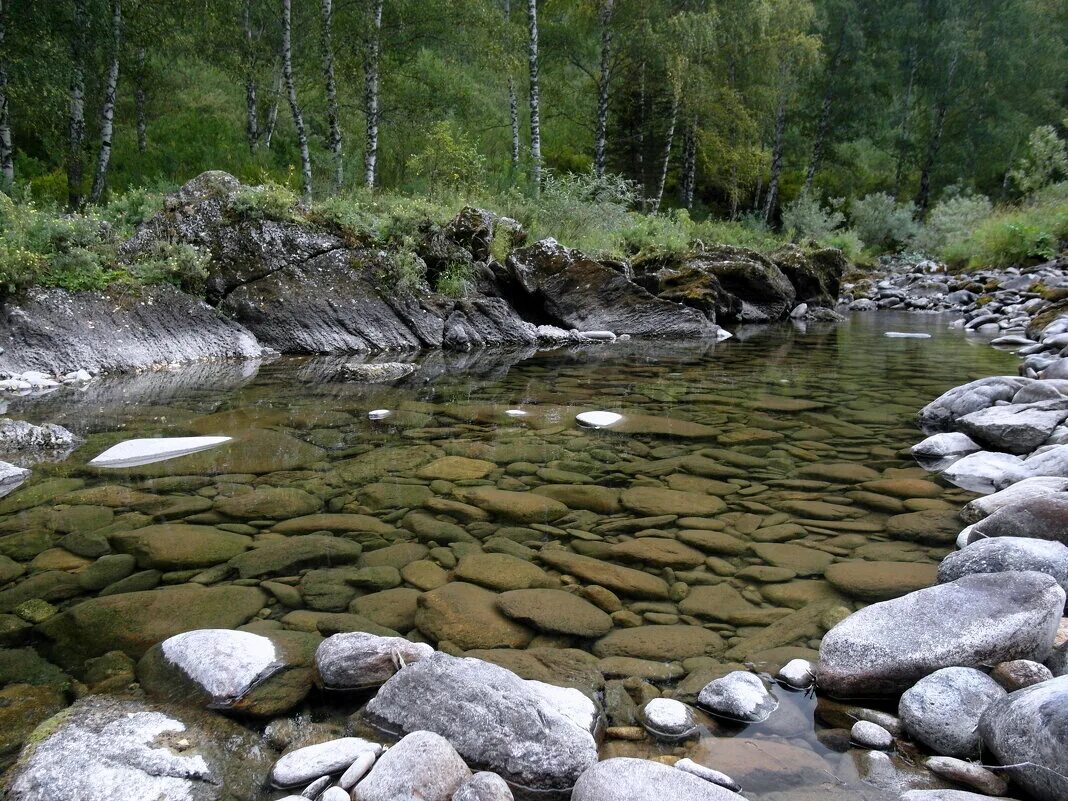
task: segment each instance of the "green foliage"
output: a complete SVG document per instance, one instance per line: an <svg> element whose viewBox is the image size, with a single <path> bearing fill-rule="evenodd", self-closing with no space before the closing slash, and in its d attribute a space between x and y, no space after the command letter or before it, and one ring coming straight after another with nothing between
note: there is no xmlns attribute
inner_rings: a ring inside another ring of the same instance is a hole
<svg viewBox="0 0 1068 801"><path fill-rule="evenodd" d="M993 208L989 199L981 195L959 195L943 199L931 209L915 241L916 247L927 254L940 255L948 250L959 248L983 220L992 214Z"/></svg>
<svg viewBox="0 0 1068 801"><path fill-rule="evenodd" d="M437 122L429 131L423 149L411 158L411 167L414 174L425 180L431 196L443 191L478 190L484 183L486 170L485 159L463 132L448 122Z"/></svg>
<svg viewBox="0 0 1068 801"><path fill-rule="evenodd" d="M908 245L920 230L915 218L916 209L912 204L898 203L892 196L884 192L870 194L860 199L854 199L850 205L850 215L853 229L862 242L877 251L885 252Z"/></svg>
<svg viewBox="0 0 1068 801"><path fill-rule="evenodd" d="M448 297L459 298L470 294L473 290L473 275L470 265L458 262L449 265L439 274L435 283L435 291Z"/></svg>
<svg viewBox="0 0 1068 801"><path fill-rule="evenodd" d="M230 205L230 210L239 217L252 220L262 219L289 222L299 219L295 208L298 202L298 198L295 192L280 184L269 181L259 185L242 187L235 196Z"/></svg>
<svg viewBox="0 0 1068 801"><path fill-rule="evenodd" d="M1022 194L1029 194L1052 184L1059 180L1068 180L1068 144L1058 136L1056 129L1051 124L1037 127L1029 136L1027 153L1009 174L1010 178ZM1068 120L1064 122L1068 128Z"/></svg>
<svg viewBox="0 0 1068 801"><path fill-rule="evenodd" d="M1018 207L999 208L978 223L973 232L963 240L946 245L940 255L955 268L974 268L1019 265L1053 258L1068 240L1068 182L1049 186L1035 194L1030 201Z"/></svg>
<svg viewBox="0 0 1068 801"><path fill-rule="evenodd" d="M158 243L152 251L140 255L137 261L128 267L130 276L138 282L146 285L171 284L187 292L197 294L203 292L208 274L207 266L210 260L210 254L204 249L183 243Z"/></svg>
<svg viewBox="0 0 1068 801"><path fill-rule="evenodd" d="M808 239L822 241L830 237L845 221L845 216L839 209L841 201L833 202L830 208L824 207L813 193L803 193L783 208L783 229L792 240Z"/></svg>

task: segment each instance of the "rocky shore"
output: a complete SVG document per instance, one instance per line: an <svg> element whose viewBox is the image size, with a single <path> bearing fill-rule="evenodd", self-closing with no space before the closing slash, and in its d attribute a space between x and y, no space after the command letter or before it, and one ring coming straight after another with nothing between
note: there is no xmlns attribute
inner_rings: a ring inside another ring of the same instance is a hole
<svg viewBox="0 0 1068 801"><path fill-rule="evenodd" d="M21 299L7 301L0 312L0 373L11 377L35 370L50 378L82 370L92 374L148 369L197 360L258 358L272 353L309 354L400 352L436 347L464 351L490 346L553 344L591 332L662 338L722 338L721 324L782 320L800 305L827 313L837 300L839 279L848 266L838 250L806 252L790 246L769 257L745 249L722 247L681 255L630 261L599 261L550 239L514 248L503 262L493 257L495 239L521 246L527 236L515 221L469 207L442 229L428 224L416 246L417 276L401 274L397 254L362 245L328 226L235 212L235 199L244 187L229 174L212 172L191 180L121 248L122 258L132 259L165 243L190 244L211 254L203 300L165 285L115 294L37 289ZM431 288L444 270L459 270L470 277L468 292L460 299L437 294Z"/></svg>

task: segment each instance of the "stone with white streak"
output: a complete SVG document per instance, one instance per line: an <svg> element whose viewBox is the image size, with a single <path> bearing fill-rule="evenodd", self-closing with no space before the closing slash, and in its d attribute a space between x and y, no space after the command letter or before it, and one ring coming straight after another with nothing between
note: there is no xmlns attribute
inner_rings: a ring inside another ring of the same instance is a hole
<svg viewBox="0 0 1068 801"><path fill-rule="evenodd" d="M273 785L280 788L289 788L301 786L312 780L324 775L331 775L343 773L363 754L369 752L377 756L383 752L382 745L356 737L345 737L296 749L285 754L276 762L271 770L270 778Z"/></svg>
<svg viewBox="0 0 1068 801"><path fill-rule="evenodd" d="M402 666L416 662L431 655L435 649L424 643L415 643L400 637L385 637L363 632L337 633L320 643L315 655L318 683L322 686L331 689L358 689L381 685L397 672Z"/></svg>

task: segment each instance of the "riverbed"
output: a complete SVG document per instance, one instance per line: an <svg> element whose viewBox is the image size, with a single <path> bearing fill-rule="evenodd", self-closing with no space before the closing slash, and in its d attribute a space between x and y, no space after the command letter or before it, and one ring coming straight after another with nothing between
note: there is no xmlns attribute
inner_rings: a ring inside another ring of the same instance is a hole
<svg viewBox="0 0 1068 801"><path fill-rule="evenodd" d="M457 653L471 652L532 677L569 684L605 701L609 723L600 756L693 757L735 777L751 800L891 797L859 780L890 769L847 743L847 710L780 687L780 708L764 723L732 727L700 715L696 735L676 744L634 731L631 707L660 694L691 702L705 683L742 664L773 673L792 657L814 658L823 632L850 610L934 583L934 567L954 547L959 509L975 495L944 484L915 465L907 449L921 437L914 419L919 408L954 385L1016 370L1016 357L989 347L985 337L950 329L939 315L854 315L841 324L801 323L738 330L727 343L618 342L570 348L415 356L416 373L392 385L349 382L338 359L286 358L261 363L211 364L96 381L87 388L12 400L9 416L64 425L86 441L65 459L36 463L31 480L0 502L0 548L14 575L0 589L8 645L33 649L4 667L3 684L43 682L71 700L92 662L118 649L138 659L145 641L127 632L78 631L68 610L93 597L162 591L184 584L262 587L265 601L244 624L257 631L290 630L330 633L368 622ZM86 462L117 442L137 436L231 436L234 441L211 451L131 468L97 469ZM338 725L366 699L312 693L300 706L307 719ZM532 589L565 590L605 615L583 628L570 609L503 594ZM280 546L307 535L338 542L337 557L286 554ZM581 427L574 416L593 409L617 412L624 420L604 430ZM19 605L42 598L49 603L27 620ZM895 754L893 770L908 772L907 755ZM888 332L927 333L929 338L887 337Z"/></svg>

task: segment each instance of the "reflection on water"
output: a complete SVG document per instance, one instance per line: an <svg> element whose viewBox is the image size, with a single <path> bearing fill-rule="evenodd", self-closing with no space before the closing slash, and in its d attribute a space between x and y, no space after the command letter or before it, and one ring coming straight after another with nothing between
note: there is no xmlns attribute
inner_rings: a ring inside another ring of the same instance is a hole
<svg viewBox="0 0 1068 801"><path fill-rule="evenodd" d="M283 359L261 364L196 366L187 370L99 381L87 389L16 401L13 416L65 425L88 439L68 460L35 466L31 481L0 502L0 631L7 645L29 645L81 678L85 659L119 646L138 656L138 646L50 622L34 633L22 604L43 599L55 608L36 612L45 620L89 599L180 584L265 584L269 600L252 627L337 631L368 622L498 662L524 675L568 683L604 698L610 727L602 755L689 756L736 777L752 800L897 797L856 782L908 768L848 747L839 714L814 725L815 697L778 688L781 705L768 721L742 729L702 717L702 736L679 744L630 739L639 703L663 693L691 702L706 682L745 664L771 673L794 656L812 657L826 628L855 606L927 585L957 532L956 512L970 495L934 481L908 458L918 408L954 384L1015 369L1015 358L945 329L940 319L886 314L854 318L843 324L745 329L728 343L627 343L543 352L432 354L395 387L347 382L337 359ZM486 590L441 595L438 586L459 581L498 593L528 587L571 590L611 614L612 633L582 633L553 605L503 616ZM132 437L232 436L218 449L107 472L86 463L107 448ZM297 551L295 538L307 535L360 543L363 554L337 558ZM578 426L574 415L591 409L619 412L624 419L605 432ZM108 576L100 565L117 550L136 558ZM929 331L931 339L887 338L885 331ZM8 669L0 678L9 685L27 679ZM310 714L330 716L328 712L313 695ZM422 611L430 594L437 598L434 615ZM391 410L383 420L367 419L377 409Z"/></svg>

